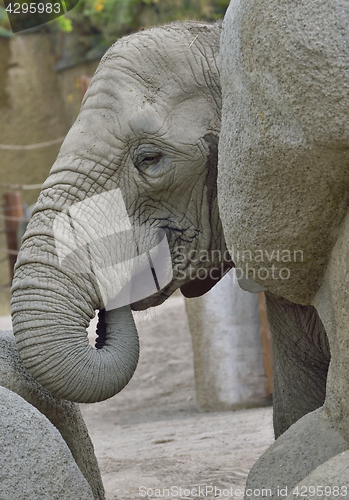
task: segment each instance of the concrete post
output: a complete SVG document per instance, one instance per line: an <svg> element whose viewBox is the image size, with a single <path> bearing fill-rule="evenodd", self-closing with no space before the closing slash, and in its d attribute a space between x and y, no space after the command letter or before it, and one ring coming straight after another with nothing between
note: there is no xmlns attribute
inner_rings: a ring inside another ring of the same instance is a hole
<svg viewBox="0 0 349 500"><path fill-rule="evenodd" d="M258 295L243 291L239 286L235 277L234 269L226 276L211 290L201 297L193 299L185 299L186 307L193 344L197 403L200 410L227 410L265 405L269 402L266 389L266 378L263 364L263 360L258 301Z"/></svg>
<svg viewBox="0 0 349 500"><path fill-rule="evenodd" d="M18 250L17 243L17 230L19 222L23 216L23 205L20 191L15 191L6 193L3 196L3 210L5 218L5 228L10 270L10 279L13 280L13 269L16 262Z"/></svg>

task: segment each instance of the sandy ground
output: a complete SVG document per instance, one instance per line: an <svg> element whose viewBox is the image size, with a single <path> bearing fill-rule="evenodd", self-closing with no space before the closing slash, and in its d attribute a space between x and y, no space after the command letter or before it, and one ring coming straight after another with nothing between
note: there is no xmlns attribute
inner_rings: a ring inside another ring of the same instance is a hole
<svg viewBox="0 0 349 500"><path fill-rule="evenodd" d="M246 477L251 466L273 441L271 407L232 412L200 413L196 406L191 340L182 296L176 295L149 312L135 314L141 345L140 359L135 375L127 387L119 394L104 402L80 406L95 447L108 500L129 500L147 498L172 498L191 499L242 498ZM11 329L10 318L1 317L0 324L1 329Z"/></svg>
<svg viewBox="0 0 349 500"><path fill-rule="evenodd" d="M80 405L93 441L100 466L108 500L120 499L125 500L148 498L242 498L246 477L251 466L273 441L271 407L232 412L200 413L196 406L191 340L182 296L174 296L150 312L135 314L141 345L140 359L135 375L127 387L119 394L107 401L91 405Z"/></svg>

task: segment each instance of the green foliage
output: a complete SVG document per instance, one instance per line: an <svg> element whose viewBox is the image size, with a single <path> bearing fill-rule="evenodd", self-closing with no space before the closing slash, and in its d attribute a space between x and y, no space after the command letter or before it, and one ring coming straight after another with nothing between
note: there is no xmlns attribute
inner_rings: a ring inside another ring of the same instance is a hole
<svg viewBox="0 0 349 500"><path fill-rule="evenodd" d="M64 16L59 17L44 27L51 29L49 25L58 27L60 31L67 32L73 31L80 38L80 42L88 48L99 47L106 47L115 41L119 37L144 28L177 20L198 20L213 21L223 17L230 0L80 0L76 6ZM13 36L5 9L0 5L0 36L9 37Z"/></svg>
<svg viewBox="0 0 349 500"><path fill-rule="evenodd" d="M223 17L226 9L229 4L229 0L80 0L78 6L67 15L72 19L74 28L80 26L81 28L82 16L84 19L85 30L88 24L90 32L100 32L107 44L114 42L119 37L142 28L162 24L176 20L187 20L192 19L209 21L213 21Z"/></svg>
<svg viewBox="0 0 349 500"><path fill-rule="evenodd" d="M10 37L14 36L12 32L11 28L6 11L4 7L0 5L0 37L10 38Z"/></svg>
<svg viewBox="0 0 349 500"><path fill-rule="evenodd" d="M57 24L61 31L66 32L71 32L73 29L73 25L71 20L64 16L61 16L57 18L53 21Z"/></svg>

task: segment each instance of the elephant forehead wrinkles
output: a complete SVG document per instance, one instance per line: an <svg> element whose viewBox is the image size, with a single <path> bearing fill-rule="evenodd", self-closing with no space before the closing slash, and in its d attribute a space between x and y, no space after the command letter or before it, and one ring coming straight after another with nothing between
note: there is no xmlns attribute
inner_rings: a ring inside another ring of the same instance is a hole
<svg viewBox="0 0 349 500"><path fill-rule="evenodd" d="M198 143L200 138L207 130L207 123L211 122L213 129L216 122L215 108L211 105L206 97L197 96L193 97L184 95L176 102L168 103L164 106L160 105L155 109L151 106L146 106L142 109L134 110L128 122L128 126L136 138L140 140L155 140L159 145L167 143L167 148L185 146L191 146Z"/></svg>
<svg viewBox="0 0 349 500"><path fill-rule="evenodd" d="M193 94L184 93L181 89L165 101L158 96L156 102L149 102L144 95L144 89L136 89L132 92L128 91L128 87L116 89L117 99L106 93L102 86L103 91L86 101L84 108L80 114L80 121L77 125L83 130L87 141L92 129L94 138L102 133L102 139L108 144L119 149L128 144L135 144L146 141L156 142L158 146L164 145L167 150L178 147L193 145L211 128L215 129L217 125L219 112L211 96L199 93ZM104 103L102 110L99 106ZM212 123L208 128L208 122Z"/></svg>
<svg viewBox="0 0 349 500"><path fill-rule="evenodd" d="M189 47L188 39L181 33L178 33L176 39L171 43L167 40L154 40L154 31L151 37L142 38L139 33L135 36L130 38L131 43L124 44L122 39L111 47L107 53L102 59L100 69L104 66L108 66L115 69L122 67L123 71L127 71L142 78L145 76L153 80L155 75L166 78L170 78L174 76L180 75L182 80L186 73L185 62L196 61L193 54L194 48ZM156 30L158 35L162 33L161 29ZM165 75L160 74L164 71Z"/></svg>
<svg viewBox="0 0 349 500"><path fill-rule="evenodd" d="M92 108L101 109L102 107L117 112L124 110L129 114L130 110L142 108L151 106L157 110L157 106L166 107L169 111L173 105L184 100L197 95L210 95L210 87L198 75L201 69L197 70L195 75L190 75L187 70L186 77L177 81L171 73L165 68L159 71L159 66L154 66L150 75L139 67L135 70L134 68L120 67L113 69L109 67L104 68L103 73L96 73L85 95L83 103L83 108Z"/></svg>
<svg viewBox="0 0 349 500"><path fill-rule="evenodd" d="M112 78L98 80L92 84L87 98L80 114L80 118L89 123L87 128L91 129L91 120L100 122L99 130L105 129L106 124L115 137L122 137L124 141L131 133L159 134L161 127L163 127L166 117L176 101L179 101L186 97L179 89L170 96L163 98L159 95L153 98L145 88L139 86L138 82L131 78L125 78L124 74L116 81Z"/></svg>
<svg viewBox="0 0 349 500"><path fill-rule="evenodd" d="M195 38L190 31L177 29L171 32L160 28L146 32L138 33L120 40L110 48L101 61L96 73L96 77L113 77L115 82L120 83L120 78L127 76L133 79L136 87L147 89L155 100L158 94L168 96L176 92L176 88L188 92L197 91L198 86L207 87L207 78L213 77L219 80L218 72L215 60L219 49L219 28L210 33L197 33ZM216 48L215 52L212 47Z"/></svg>

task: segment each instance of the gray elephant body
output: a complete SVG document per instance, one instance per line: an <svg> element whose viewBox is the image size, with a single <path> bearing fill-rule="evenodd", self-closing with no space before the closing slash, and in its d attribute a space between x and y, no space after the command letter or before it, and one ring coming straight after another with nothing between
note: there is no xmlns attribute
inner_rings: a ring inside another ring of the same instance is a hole
<svg viewBox="0 0 349 500"><path fill-rule="evenodd" d="M232 0L225 16L221 47L222 83L222 129L220 137L218 186L220 211L228 247L234 258L237 267L250 267L249 277L272 292L296 303L311 304L321 285L332 249L349 206L348 165L349 122L348 117L349 94L347 89L349 59L348 28L348 3L344 0L325 2L318 0L311 2L282 0L269 2L266 10L263 0ZM285 266L291 274L280 272ZM274 274L269 270L273 264Z"/></svg>
<svg viewBox="0 0 349 500"><path fill-rule="evenodd" d="M166 233L173 266L173 278L168 285L151 296L131 305L135 309L143 309L161 303L177 288L191 281L188 257L180 252L181 244L190 250L225 248L216 201L216 173L218 138L220 126L220 87L216 61L219 48L220 26L197 23L183 23L144 31L120 40L104 56L85 95L79 117L68 134L42 191L27 229L17 261L12 291L12 310L14 331L18 347L25 364L41 384L60 397L81 402L90 402L110 397L123 388L132 375L138 361L138 339L129 305L101 313L98 331L101 338L95 350L87 344L86 329L97 308L103 311L108 306L107 297L115 291L111 274L112 266L91 273L89 257L95 239L93 249L96 259L107 259L118 251L127 253L129 243L127 234L139 228L151 238L157 238L156 230ZM80 232L81 240L87 232L90 240L82 241L88 249L85 261L75 248L76 258L64 268L59 258L72 243L69 220L80 205L85 224ZM108 228L116 226L115 218L121 227L126 241L112 239ZM88 203L95 203L96 197L104 201L97 214ZM119 207L114 208L112 193L117 193L120 199ZM125 266L120 266L120 281L127 279ZM143 243L140 237L135 245L141 248ZM55 237L55 223L59 234Z"/></svg>
<svg viewBox="0 0 349 500"><path fill-rule="evenodd" d="M308 439L307 426L318 428L317 463L328 459L321 440L320 421L325 420L327 429L334 427L349 444L349 350L348 345L349 209L349 93L348 88L349 66L349 3L345 0L325 1L281 0L266 2L259 0L232 0L225 17L221 42L222 126L219 146L218 187L219 208L227 245L237 266L250 278L275 294L308 308L314 306L327 334L331 357L328 373L323 413L310 415L306 427L300 421L296 431L284 434L280 449L288 448L288 463L299 460L298 449ZM333 474L328 474L333 464L347 471L347 456L343 454L314 472L301 485L311 485L315 477L319 484L333 485ZM263 485L278 461L274 449L265 452ZM323 361L308 364L307 373L312 372L311 380L317 380L316 371L330 354L323 342ZM284 485L294 486L302 477L292 477L292 472L285 470ZM250 485L261 480L257 463L249 480ZM323 391L326 370L320 369ZM347 472L341 478L349 481ZM330 498L336 496L331 489Z"/></svg>
<svg viewBox="0 0 349 500"><path fill-rule="evenodd" d="M330 361L330 354L326 332L316 310L313 306L305 306L293 303L282 297L266 292L267 313L273 340L273 418L275 437L277 438L302 417L323 405L325 397L328 368Z"/></svg>
<svg viewBox="0 0 349 500"><path fill-rule="evenodd" d="M166 233L172 261L173 276L169 284L151 296L132 304L132 309L143 309L160 304L179 286L186 296L197 296L208 290L233 264L225 255L227 249L218 210L216 182L217 178L217 149L220 126L221 97L218 64L220 26L200 23L183 23L147 30L120 40L104 56L85 96L78 119L68 135L43 189L26 232L17 262L13 284L12 315L17 344L25 364L42 385L61 397L82 402L90 402L110 397L121 389L131 377L138 358L137 336L129 306L105 312L106 302L89 267L80 272L60 266L53 226L57 214L66 214L75 206L98 195L115 190L122 193L126 212L132 224L149 229L160 228ZM329 356L325 331L312 306L299 306L269 294L267 301L274 342L275 372L275 427L277 436L299 418L323 403ZM101 309L99 332L101 337L97 350L89 347L86 338L86 328L96 309ZM106 222L92 211L89 215L95 237ZM203 251L206 256L193 267L190 254ZM202 271L214 270L208 279L202 279ZM108 272L101 275L108 286ZM114 249L107 247L106 253L112 253Z"/></svg>

